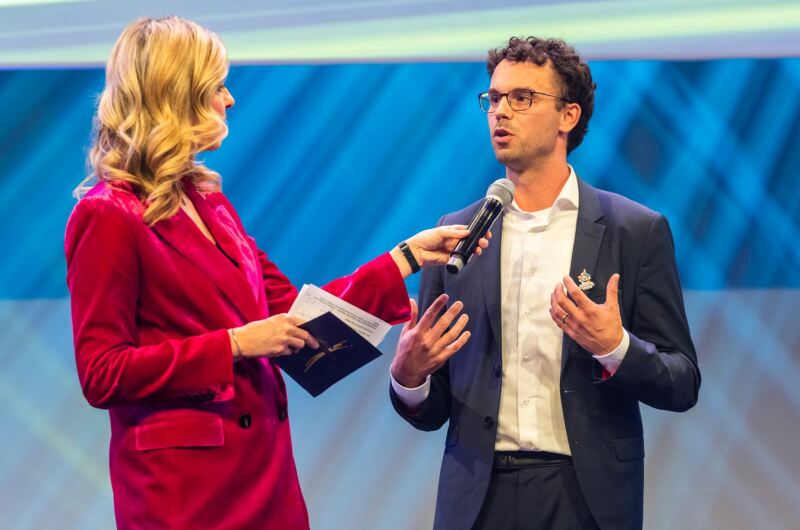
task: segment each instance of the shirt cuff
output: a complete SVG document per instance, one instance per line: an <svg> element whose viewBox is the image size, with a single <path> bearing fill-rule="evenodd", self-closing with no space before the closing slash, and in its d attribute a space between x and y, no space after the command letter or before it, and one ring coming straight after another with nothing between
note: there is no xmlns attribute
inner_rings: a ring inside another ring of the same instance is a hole
<svg viewBox="0 0 800 530"><path fill-rule="evenodd" d="M612 377L618 369L626 354L630 344L630 337L627 331L623 327L623 336L619 344L615 349L608 353L603 355L592 355L605 369Z"/></svg>
<svg viewBox="0 0 800 530"><path fill-rule="evenodd" d="M409 388L405 387L396 381L394 377L390 374L391 384L394 391L397 396L403 404L412 409L416 408L422 404L428 397L430 389L430 376L427 376L423 384L415 388Z"/></svg>

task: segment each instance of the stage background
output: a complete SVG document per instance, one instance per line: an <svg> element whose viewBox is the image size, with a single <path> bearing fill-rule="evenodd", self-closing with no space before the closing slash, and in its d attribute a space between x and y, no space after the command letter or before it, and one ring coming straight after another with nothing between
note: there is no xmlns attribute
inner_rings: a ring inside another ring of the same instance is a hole
<svg viewBox="0 0 800 530"><path fill-rule="evenodd" d="M593 59L591 64L598 85L596 109L586 140L570 159L579 174L594 185L619 192L667 215L672 225L689 318L703 374L699 405L683 415L644 408L646 449L645 528L794 528L800 518L800 459L795 441L800 423L800 333L796 315L800 300L800 192L796 180L800 165L800 60L788 58L674 61ZM476 94L489 84L481 61L401 61L340 64L234 65L228 83L238 103L229 113L230 135L222 148L204 159L224 176L224 188L256 240L297 284L322 282L348 272L418 230L433 225L441 215L476 200L503 171L492 156L484 115L478 110ZM106 412L90 408L82 398L74 367L63 251L63 228L74 202L69 192L83 178L95 99L102 87L104 73L87 58L88 67L39 67L36 63L0 70L0 184L0 247L5 250L0 270L0 527L14 529L108 529L114 525L107 463L108 423ZM445 432L418 433L394 415L388 400L388 365L397 333L396 328L382 347L387 354L315 400L289 381L290 411L298 467L314 529L429 529ZM9 25L4 13L29 13L17 5L0 10L0 40ZM504 31L493 36L490 45L501 45ZM102 3L83 2L89 14Z"/></svg>

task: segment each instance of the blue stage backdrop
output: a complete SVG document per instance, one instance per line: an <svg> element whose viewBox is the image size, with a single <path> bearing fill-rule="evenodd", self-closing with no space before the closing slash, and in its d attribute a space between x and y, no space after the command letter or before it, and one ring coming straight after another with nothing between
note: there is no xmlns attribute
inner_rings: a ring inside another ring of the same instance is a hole
<svg viewBox="0 0 800 530"><path fill-rule="evenodd" d="M596 109L587 139L570 159L578 174L594 185L619 192L666 214L671 221L690 320L704 376L699 405L684 415L645 410L647 466L645 528L792 528L800 521L800 462L794 441L800 424L800 328L795 321L800 297L800 188L796 183L800 165L800 59L690 62L592 62L598 87ZM234 66L228 82L237 104L229 113L230 135L220 150L204 157L223 177L225 190L259 244L297 284L322 282L349 271L418 230L433 225L441 215L478 199L503 170L493 158L476 94L489 84L481 63L301 66ZM95 99L104 81L102 70L0 70L0 183L0 247L7 250L0 264L0 447L0 528L106 530L114 525L107 465L108 417L83 402L74 368L63 250L63 229L74 202L69 192L83 178ZM290 408L297 461L314 529L413 529L430 527L444 433L417 433L395 416L388 402L388 366L397 330L384 343L385 356L314 400L290 381Z"/></svg>

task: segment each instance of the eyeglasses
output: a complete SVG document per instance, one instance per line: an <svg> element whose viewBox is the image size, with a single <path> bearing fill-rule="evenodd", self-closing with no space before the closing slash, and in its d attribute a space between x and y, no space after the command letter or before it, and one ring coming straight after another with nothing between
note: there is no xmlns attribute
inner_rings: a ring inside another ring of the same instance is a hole
<svg viewBox="0 0 800 530"><path fill-rule="evenodd" d="M568 102L570 101L562 97L533 90L525 89L519 89L515 89L507 93L485 92L479 94L478 97L480 107L483 112L490 113L495 112L503 97L506 97L508 104L513 111L521 111L528 110L532 105L535 96L545 96Z"/></svg>

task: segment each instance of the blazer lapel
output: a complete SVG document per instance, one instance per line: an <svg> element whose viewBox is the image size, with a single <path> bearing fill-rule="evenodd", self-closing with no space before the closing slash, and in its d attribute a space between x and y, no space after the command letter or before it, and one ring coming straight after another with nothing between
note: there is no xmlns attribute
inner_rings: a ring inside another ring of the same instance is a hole
<svg viewBox="0 0 800 530"><path fill-rule="evenodd" d="M252 302L258 306L263 293L263 278L261 266L254 248L240 223L234 218L234 214L224 202L220 200L221 195L217 193L204 196L192 188L188 193L199 214L226 255L236 262L238 275L247 283L252 295ZM252 318L261 318L260 314Z"/></svg>
<svg viewBox="0 0 800 530"><path fill-rule="evenodd" d="M493 236L489 246L477 258L481 269L480 274L487 312L497 351L501 351L502 345L501 311L500 302L500 261L502 234L503 216L502 214L492 227Z"/></svg>
<svg viewBox="0 0 800 530"><path fill-rule="evenodd" d="M162 240L186 258L189 263L203 271L204 275L213 283L238 311L244 320L251 320L259 317L254 296L245 278L234 264L202 234L185 212L179 210L177 214L154 225L153 229ZM201 212L202 207L197 204L202 201L192 201L204 222L225 252L238 263L241 258L229 241L222 242L226 239L207 212Z"/></svg>
<svg viewBox="0 0 800 530"><path fill-rule="evenodd" d="M578 216L570 269L570 277L576 280L583 270L593 273L596 269L601 246L606 226L598 222L604 217L596 191L579 177L579 203ZM574 341L565 334L563 340L561 365L562 373Z"/></svg>
<svg viewBox="0 0 800 530"><path fill-rule="evenodd" d="M234 262L237 268L241 268L242 254L238 242L234 240L234 236L231 231L236 230L235 223L222 205L218 204L213 204L204 196L192 188L187 188L186 193L190 198L196 210L203 221L224 253ZM221 219L221 214L226 215L226 219Z"/></svg>

